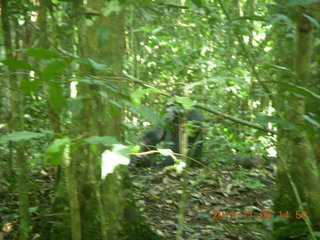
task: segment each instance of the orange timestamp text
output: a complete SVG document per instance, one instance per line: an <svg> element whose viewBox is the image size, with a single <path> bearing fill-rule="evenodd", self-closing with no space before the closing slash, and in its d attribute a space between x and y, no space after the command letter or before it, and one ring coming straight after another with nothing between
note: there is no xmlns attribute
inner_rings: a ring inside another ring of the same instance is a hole
<svg viewBox="0 0 320 240"><path fill-rule="evenodd" d="M298 210L294 212L286 211L281 211L274 213L275 212L269 210L267 211L231 211L217 210L213 210L212 213L212 218L215 219L251 219L255 218L266 219L271 219L277 216L277 217L284 218L289 219L287 218L296 219L305 219L309 216L307 212L308 211L302 211Z"/></svg>

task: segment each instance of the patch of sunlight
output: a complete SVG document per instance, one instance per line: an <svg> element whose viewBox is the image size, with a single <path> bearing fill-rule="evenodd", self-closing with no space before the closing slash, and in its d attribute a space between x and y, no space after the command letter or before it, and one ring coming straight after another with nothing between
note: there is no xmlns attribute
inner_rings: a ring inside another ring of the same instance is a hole
<svg viewBox="0 0 320 240"><path fill-rule="evenodd" d="M104 179L109 173L113 173L114 169L120 164L124 165L128 165L130 163L130 159L128 153L130 152L130 148L120 144L115 144L112 150L113 151L108 150L104 151L102 155L101 162L101 178Z"/></svg>
<svg viewBox="0 0 320 240"><path fill-rule="evenodd" d="M76 98L77 94L77 87L76 87L78 83L74 81L72 81L70 85L70 92L71 98Z"/></svg>

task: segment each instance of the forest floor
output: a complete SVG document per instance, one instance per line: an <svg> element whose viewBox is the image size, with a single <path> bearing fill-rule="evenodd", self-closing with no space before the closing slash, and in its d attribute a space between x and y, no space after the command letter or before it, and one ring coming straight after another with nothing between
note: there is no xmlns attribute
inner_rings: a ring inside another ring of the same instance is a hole
<svg viewBox="0 0 320 240"><path fill-rule="evenodd" d="M189 240L220 240L243 239L248 240L267 239L272 227L272 220L275 216L272 212L272 200L274 189L274 170L271 166L262 168L244 169L235 164L231 166L220 165L213 168L189 168L187 177L188 185L188 200L185 215L184 234L182 239ZM169 170L165 168L159 169L134 169L132 173L134 181L135 191L138 206L152 228L166 239L175 239L177 227L179 209L181 198L183 191L182 177L173 170Z"/></svg>
<svg viewBox="0 0 320 240"><path fill-rule="evenodd" d="M200 168L188 168L187 180L188 184L187 191L187 202L185 217L183 239L188 240L216 240L243 239L248 240L267 239L271 229L273 216L269 214L272 210L272 198L274 190L274 170L271 166L249 169L245 169L236 164L218 164L214 167ZM173 169L162 168L134 169L130 168L137 205L153 229L165 239L175 239L177 227L180 202L183 192L182 176ZM49 217L53 196L53 173L42 170L31 173L29 187L30 197L30 206L32 239L38 239L43 226L43 220ZM0 219L1 225L0 240L17 240L19 223L18 198L16 191L16 184L9 184L10 181L15 182L13 176L12 179L3 179L0 188Z"/></svg>

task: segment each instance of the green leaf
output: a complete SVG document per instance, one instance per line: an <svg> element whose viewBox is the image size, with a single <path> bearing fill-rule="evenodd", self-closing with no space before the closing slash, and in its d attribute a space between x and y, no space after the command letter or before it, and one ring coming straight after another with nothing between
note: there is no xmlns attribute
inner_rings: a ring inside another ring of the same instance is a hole
<svg viewBox="0 0 320 240"><path fill-rule="evenodd" d="M41 87L41 83L38 81L37 80L31 81L27 79L28 80L22 80L20 83L20 89L25 93L35 92L39 91L40 87Z"/></svg>
<svg viewBox="0 0 320 240"><path fill-rule="evenodd" d="M103 24L99 24L96 28L95 33L98 44L98 47L102 47L107 44L110 38L110 34L111 36L110 30L109 30L107 25Z"/></svg>
<svg viewBox="0 0 320 240"><path fill-rule="evenodd" d="M255 121L256 122L262 125L265 125L270 122L270 123L274 123L280 125L283 129L290 130L294 129L295 128L295 124L294 123L284 119L278 118L280 117L272 116L260 116L256 118Z"/></svg>
<svg viewBox="0 0 320 240"><path fill-rule="evenodd" d="M20 131L18 132L14 132L10 134L6 135L0 137L0 144L4 144L10 142L8 141L16 142L33 139L33 138L37 138L44 137L45 135L44 133L40 133L25 131Z"/></svg>
<svg viewBox="0 0 320 240"><path fill-rule="evenodd" d="M39 208L39 206L34 206L36 207L30 207L29 209L29 213L35 213Z"/></svg>
<svg viewBox="0 0 320 240"><path fill-rule="evenodd" d="M42 76L43 80L48 81L52 79L55 75L62 73L67 66L65 62L60 60L59 60L51 62L49 65L48 64L45 68L42 73Z"/></svg>
<svg viewBox="0 0 320 240"><path fill-rule="evenodd" d="M54 165L60 165L63 161L63 157L64 149L67 144L70 144L70 140L67 138L64 138L60 139L55 139L53 143L45 150L45 158L46 162L51 164Z"/></svg>
<svg viewBox="0 0 320 240"><path fill-rule="evenodd" d="M304 119L310 123L317 128L319 128L320 130L320 122L318 120L311 117L307 115L304 115Z"/></svg>
<svg viewBox="0 0 320 240"><path fill-rule="evenodd" d="M187 97L174 96L176 102L180 103L183 107L183 108L188 110L192 109L192 105L193 103L191 99Z"/></svg>
<svg viewBox="0 0 320 240"><path fill-rule="evenodd" d="M3 61L2 60L3 64L4 64L15 69L24 69L34 71L38 73L39 71L34 67L28 64L27 62L15 59L16 58L9 58L7 59Z"/></svg>
<svg viewBox="0 0 320 240"><path fill-rule="evenodd" d="M67 99L66 104L67 110L72 112L72 116L76 116L80 114L83 108L83 103L81 98L69 98L71 99Z"/></svg>
<svg viewBox="0 0 320 240"><path fill-rule="evenodd" d="M310 97L314 98L318 100L320 100L320 95L316 94L316 93L309 90L303 87L296 85L292 83L279 83L281 84L285 87L283 88L289 91L294 92L294 93L302 95L306 97Z"/></svg>
<svg viewBox="0 0 320 240"><path fill-rule="evenodd" d="M103 13L103 16L106 17L107 17L114 12L115 14L119 14L122 8L121 5L120 5L118 0L112 0L110 1L106 1L104 8L101 9Z"/></svg>
<svg viewBox="0 0 320 240"><path fill-rule="evenodd" d="M289 69L285 67L272 64L266 64L262 66L266 69L268 69L273 68L287 71L291 73L293 72Z"/></svg>
<svg viewBox="0 0 320 240"><path fill-rule="evenodd" d="M140 105L142 100L142 98L145 94L149 94L152 93L165 95L170 96L169 94L159 89L155 88L149 88L145 89L140 89L135 91L131 93L130 97L133 104L136 105Z"/></svg>
<svg viewBox="0 0 320 240"><path fill-rule="evenodd" d="M85 138L84 141L90 144L100 144L106 146L112 146L114 144L119 144L118 140L113 137L107 136L90 136L92 137Z"/></svg>
<svg viewBox="0 0 320 240"><path fill-rule="evenodd" d="M154 111L151 107L143 105L142 105L137 109L136 110L145 120L154 124L158 123L160 119L159 114Z"/></svg>
<svg viewBox="0 0 320 240"><path fill-rule="evenodd" d="M65 100L63 94L63 89L60 83L55 82L51 82L46 86L48 86L49 102L51 106L56 113L61 113L62 110L65 104Z"/></svg>
<svg viewBox="0 0 320 240"><path fill-rule="evenodd" d="M93 60L89 58L88 61L91 67L92 67L97 70L102 71L106 71L108 70L106 66L106 65L98 63Z"/></svg>
<svg viewBox="0 0 320 240"><path fill-rule="evenodd" d="M270 116L264 115L266 116L260 116L255 119L255 123L256 122L262 125L265 125L269 123L273 123L278 124L283 121L283 120L275 116Z"/></svg>
<svg viewBox="0 0 320 240"><path fill-rule="evenodd" d="M314 3L320 2L319 0L289 0L285 5L285 7L291 7L302 6L306 8L310 5Z"/></svg>
<svg viewBox="0 0 320 240"><path fill-rule="evenodd" d="M279 14L277 15L271 19L270 23L274 25L276 25L276 24L281 22L285 22L287 26L288 31L289 30L293 28L295 24L294 23L289 17L283 14Z"/></svg>
<svg viewBox="0 0 320 240"><path fill-rule="evenodd" d="M73 81L80 82L92 85L97 85L107 87L107 82L102 80L93 79L87 78L72 78L69 80Z"/></svg>
<svg viewBox="0 0 320 240"><path fill-rule="evenodd" d="M50 60L51 59L60 57L61 56L57 53L53 51L48 50L40 48L30 48L27 50L27 54L31 57L35 58L40 59Z"/></svg>
<svg viewBox="0 0 320 240"><path fill-rule="evenodd" d="M148 26L142 26L144 27L140 27L140 29L146 32L151 34L153 32L153 28L152 28Z"/></svg>
<svg viewBox="0 0 320 240"><path fill-rule="evenodd" d="M319 28L320 24L319 26L319 21L311 16L309 15L303 14L303 16L307 18L311 23L315 25L316 28ZM318 1L320 2L319 0Z"/></svg>

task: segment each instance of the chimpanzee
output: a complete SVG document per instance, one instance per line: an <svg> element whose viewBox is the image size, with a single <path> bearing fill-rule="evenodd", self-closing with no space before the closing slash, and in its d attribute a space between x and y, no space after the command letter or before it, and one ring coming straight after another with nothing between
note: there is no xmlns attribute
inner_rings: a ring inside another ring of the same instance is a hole
<svg viewBox="0 0 320 240"><path fill-rule="evenodd" d="M156 126L150 130L145 133L140 141L141 146L142 144L141 151L143 152L155 149L157 144L164 141L165 148L171 149L175 153L180 153L179 128L179 114L174 106L167 105L166 113L161 122ZM187 128L188 138L188 156L195 159L199 158L201 154L202 150L202 138L201 123L203 119L201 115L197 110L191 110L186 113L186 117L189 127ZM160 156L158 153L153 155L147 155L136 157L134 159L134 164L137 166L147 167L154 166L165 166L174 164L174 160L169 155L168 157ZM191 161L191 165L193 165L193 161Z"/></svg>

